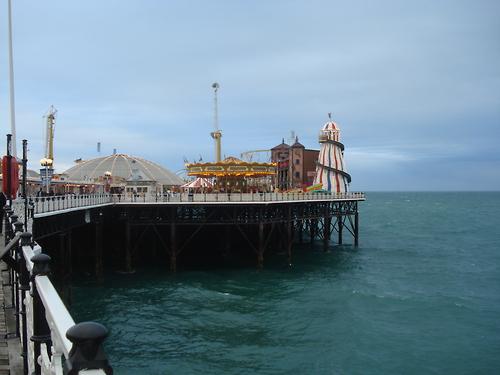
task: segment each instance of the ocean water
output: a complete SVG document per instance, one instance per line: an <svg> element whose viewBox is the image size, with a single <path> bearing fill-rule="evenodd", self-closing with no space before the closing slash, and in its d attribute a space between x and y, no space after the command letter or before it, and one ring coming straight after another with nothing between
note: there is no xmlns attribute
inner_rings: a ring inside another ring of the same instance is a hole
<svg viewBox="0 0 500 375"><path fill-rule="evenodd" d="M184 271L174 276L160 268L141 269L134 275L107 274L104 284L81 283L75 289L73 313L77 321L97 320L111 329L106 348L116 374L461 374L500 374L500 193L370 193L360 207L360 247L332 245L330 253L323 253L321 243L312 248L305 246L295 250L293 266L288 268L282 259L270 259L261 273L253 269L213 269L202 271Z"/></svg>

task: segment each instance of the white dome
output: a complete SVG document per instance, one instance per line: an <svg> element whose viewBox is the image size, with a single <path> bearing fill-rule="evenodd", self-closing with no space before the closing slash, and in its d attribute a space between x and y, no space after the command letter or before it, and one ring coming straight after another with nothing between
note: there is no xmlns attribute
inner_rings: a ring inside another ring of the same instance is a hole
<svg viewBox="0 0 500 375"><path fill-rule="evenodd" d="M154 181L163 185L181 185L185 182L179 177L170 171L150 161L144 159L123 154L116 154L108 156L97 158L86 161L82 161L62 173L68 176L68 180L77 181L94 181L105 175L111 173L111 177L117 177L122 178L127 181Z"/></svg>

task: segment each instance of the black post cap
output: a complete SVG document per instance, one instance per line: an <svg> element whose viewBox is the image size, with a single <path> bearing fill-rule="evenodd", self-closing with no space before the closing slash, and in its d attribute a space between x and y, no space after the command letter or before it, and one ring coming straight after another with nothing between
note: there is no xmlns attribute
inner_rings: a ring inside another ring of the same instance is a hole
<svg viewBox="0 0 500 375"><path fill-rule="evenodd" d="M34 263L32 271L32 277L39 276L48 276L50 273L50 265L51 257L46 254L41 253L32 257L31 260Z"/></svg>
<svg viewBox="0 0 500 375"><path fill-rule="evenodd" d="M13 222L13 223L15 230L15 232L22 232L23 230L23 225L24 225L23 223L19 221L17 221Z"/></svg>
<svg viewBox="0 0 500 375"><path fill-rule="evenodd" d="M68 375L77 375L80 370L85 369L102 369L108 375L112 375L113 371L104 352L102 344L110 332L105 326L95 322L83 322L75 325L66 331L66 337L71 341L73 345L66 363L68 368Z"/></svg>
<svg viewBox="0 0 500 375"><path fill-rule="evenodd" d="M32 234L29 232L23 232L20 237L21 237L21 246L30 246L32 243Z"/></svg>

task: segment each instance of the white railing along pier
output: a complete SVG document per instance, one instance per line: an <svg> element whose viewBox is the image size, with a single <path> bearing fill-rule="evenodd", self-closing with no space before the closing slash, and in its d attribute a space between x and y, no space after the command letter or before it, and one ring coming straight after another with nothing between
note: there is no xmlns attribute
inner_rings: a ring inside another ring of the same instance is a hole
<svg viewBox="0 0 500 375"><path fill-rule="evenodd" d="M101 205L113 204L148 203L163 203L163 204L174 203L274 203L298 201L316 201L320 200L335 201L357 200L360 201L365 200L365 195L361 192L333 193L288 193L176 193L154 194L100 194L78 195L68 195L44 197L33 197L28 199L29 214L36 215L57 211L69 210L77 208L95 207ZM17 210L19 216L22 216L21 210Z"/></svg>
<svg viewBox="0 0 500 375"><path fill-rule="evenodd" d="M7 206L4 208L5 222L5 246L0 252L0 256L10 267L10 284L12 288L12 304L16 312L16 323L15 334L21 341L23 364L23 374L48 375L111 375L113 371L107 359L102 345L109 331L99 323L91 322L75 323L49 278L50 272L50 257L42 252L40 246L33 242L31 233L23 231L23 223L11 208Z"/></svg>

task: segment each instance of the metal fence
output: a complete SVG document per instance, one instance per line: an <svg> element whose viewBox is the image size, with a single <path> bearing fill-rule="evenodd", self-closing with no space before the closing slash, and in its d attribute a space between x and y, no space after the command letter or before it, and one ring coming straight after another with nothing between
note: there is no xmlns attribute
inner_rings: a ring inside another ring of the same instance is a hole
<svg viewBox="0 0 500 375"><path fill-rule="evenodd" d="M112 202L111 195L109 194L95 194L81 195L70 194L66 195L41 197L33 197L28 200L29 204L35 214L62 210L76 208L106 204Z"/></svg>
<svg viewBox="0 0 500 375"><path fill-rule="evenodd" d="M345 193L182 193L148 194L112 194L67 195L44 197L32 197L28 199L27 211L28 219L33 217L33 215L47 213L69 209L90 207L107 204L134 203L182 203L225 202L229 203L262 202L305 201L330 200L365 200L365 195L361 192L349 192ZM13 206L18 216L23 218L24 223L24 200L20 199L13 202Z"/></svg>
<svg viewBox="0 0 500 375"><path fill-rule="evenodd" d="M156 202L160 203L179 202L273 202L291 201L342 200L365 200L364 192L348 192L346 193L174 193L151 195L146 194L142 195L138 194L134 195L113 195L111 200L115 203L139 203Z"/></svg>

